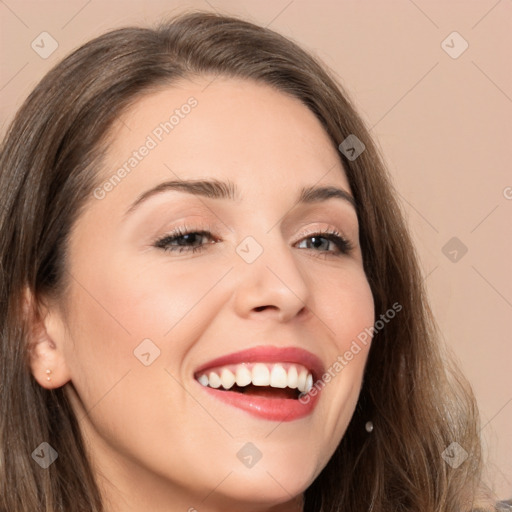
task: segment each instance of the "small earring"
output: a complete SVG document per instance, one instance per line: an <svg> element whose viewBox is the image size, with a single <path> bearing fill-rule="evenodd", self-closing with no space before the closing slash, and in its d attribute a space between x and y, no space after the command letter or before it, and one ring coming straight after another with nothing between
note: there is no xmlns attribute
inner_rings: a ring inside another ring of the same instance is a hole
<svg viewBox="0 0 512 512"><path fill-rule="evenodd" d="M51 381L50 373L51 375L52 371L50 369L46 369L47 379L47 381Z"/></svg>
<svg viewBox="0 0 512 512"><path fill-rule="evenodd" d="M368 421L365 425L365 430L369 433L373 432L374 426L372 421Z"/></svg>

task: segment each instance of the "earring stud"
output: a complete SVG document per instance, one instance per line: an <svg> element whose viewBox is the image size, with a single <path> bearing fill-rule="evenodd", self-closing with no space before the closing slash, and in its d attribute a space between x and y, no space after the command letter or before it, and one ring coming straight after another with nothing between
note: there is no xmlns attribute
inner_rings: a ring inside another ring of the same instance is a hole
<svg viewBox="0 0 512 512"><path fill-rule="evenodd" d="M46 369L47 379L47 381L51 381L51 377L50 376L52 372L50 369Z"/></svg>
<svg viewBox="0 0 512 512"><path fill-rule="evenodd" d="M373 432L374 426L372 421L368 421L365 425L365 430L369 433Z"/></svg>

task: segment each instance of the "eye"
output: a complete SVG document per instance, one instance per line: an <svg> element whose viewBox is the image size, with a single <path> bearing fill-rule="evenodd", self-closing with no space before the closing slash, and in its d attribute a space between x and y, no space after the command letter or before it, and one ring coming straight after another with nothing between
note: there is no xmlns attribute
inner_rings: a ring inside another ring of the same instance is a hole
<svg viewBox="0 0 512 512"><path fill-rule="evenodd" d="M203 250L207 244L215 243L216 241L212 234L206 230L190 230L185 227L180 227L163 237L155 241L154 246L161 249L172 252L189 252L194 253Z"/></svg>
<svg viewBox="0 0 512 512"><path fill-rule="evenodd" d="M153 245L158 248L171 252L178 253L188 252L195 253L206 249L206 246L217 242L218 240L207 230L190 229L184 226L180 226L170 233L161 238L156 240ZM297 243L297 247L301 249L307 249L321 254L337 256L350 253L353 248L352 244L337 231L333 230L331 231L323 231L309 234Z"/></svg>
<svg viewBox="0 0 512 512"><path fill-rule="evenodd" d="M346 254L350 253L353 248L352 244L337 231L332 231L312 233L298 243L298 247L328 254L337 255Z"/></svg>

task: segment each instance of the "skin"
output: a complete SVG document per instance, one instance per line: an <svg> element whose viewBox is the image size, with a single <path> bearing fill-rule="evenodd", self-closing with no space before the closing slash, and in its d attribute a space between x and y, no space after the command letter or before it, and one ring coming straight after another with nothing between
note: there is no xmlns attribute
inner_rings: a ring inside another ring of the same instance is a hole
<svg viewBox="0 0 512 512"><path fill-rule="evenodd" d="M102 200L92 197L72 230L67 266L71 280L65 298L45 307L32 355L32 372L42 387L53 388L64 386L79 420L109 512L155 511L266 511L285 512L301 510L301 495L329 460L348 426L359 394L368 346L362 349L321 391L319 404L311 416L281 424L255 417L210 397L193 377L196 368L214 358L258 345L301 347L315 353L328 369L364 328L373 325L374 301L363 269L355 208L339 197L311 204L295 204L302 186L335 186L352 194L337 152L318 120L301 102L265 85L236 79L212 78L182 83L139 99L113 128L101 180L111 177L169 114L193 96L199 104ZM145 191L167 180L213 179L233 181L239 190L238 200L199 197L176 190L152 196L126 216L131 204ZM154 246L154 241L180 226L212 232L214 240L198 238L206 243L201 251L170 252ZM354 248L346 255L322 237L315 247L311 236L320 231L335 229L348 239ZM237 254L236 247L249 235L264 249L261 255L250 265ZM161 354L147 367L133 355L143 339L151 339ZM256 445L263 457L253 468L246 468L236 456L247 441ZM48 382L46 368L53 370Z"/></svg>

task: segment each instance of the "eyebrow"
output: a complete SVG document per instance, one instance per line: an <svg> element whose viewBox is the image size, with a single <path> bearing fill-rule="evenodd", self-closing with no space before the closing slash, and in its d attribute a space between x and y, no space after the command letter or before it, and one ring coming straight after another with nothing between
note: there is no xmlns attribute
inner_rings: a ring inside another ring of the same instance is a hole
<svg viewBox="0 0 512 512"><path fill-rule="evenodd" d="M210 180L177 180L164 182L141 194L129 208L125 215L127 215L134 211L141 203L158 194L169 191L178 191L194 195L212 199L222 199L239 200L239 194L236 185L230 181L223 182L218 180L212 179ZM322 186L318 187L313 186L302 188L296 204L307 204L325 201L334 198L342 199L356 208L356 202L353 196L343 189L332 186Z"/></svg>

